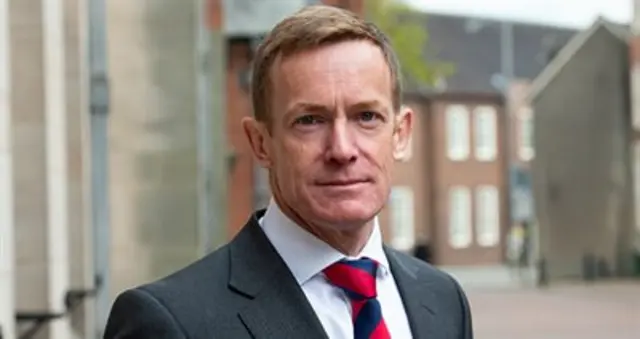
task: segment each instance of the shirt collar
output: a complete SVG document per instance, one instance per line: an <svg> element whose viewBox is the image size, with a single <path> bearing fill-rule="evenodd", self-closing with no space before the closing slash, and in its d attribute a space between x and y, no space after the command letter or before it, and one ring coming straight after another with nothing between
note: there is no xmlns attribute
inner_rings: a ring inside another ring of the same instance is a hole
<svg viewBox="0 0 640 339"><path fill-rule="evenodd" d="M374 226L372 234L358 257L347 257L343 254L294 223L291 219L285 215L272 199L266 211L259 222L264 232L294 276L300 286L332 264L344 258L353 259L368 257L380 263L379 276L386 276L389 272L389 264L384 252L381 234L377 216L374 220Z"/></svg>

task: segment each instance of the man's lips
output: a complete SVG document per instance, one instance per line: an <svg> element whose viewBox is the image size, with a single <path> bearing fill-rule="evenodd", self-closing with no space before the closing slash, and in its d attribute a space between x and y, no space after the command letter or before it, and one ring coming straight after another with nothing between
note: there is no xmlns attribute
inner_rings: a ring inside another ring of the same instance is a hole
<svg viewBox="0 0 640 339"><path fill-rule="evenodd" d="M347 179L345 180L333 180L321 181L317 182L318 187L319 186L349 186L371 182L371 180L365 179Z"/></svg>

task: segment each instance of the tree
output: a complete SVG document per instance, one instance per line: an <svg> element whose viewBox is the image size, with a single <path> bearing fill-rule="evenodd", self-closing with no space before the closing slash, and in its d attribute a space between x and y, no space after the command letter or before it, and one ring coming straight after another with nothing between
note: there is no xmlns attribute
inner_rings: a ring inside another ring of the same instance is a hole
<svg viewBox="0 0 640 339"><path fill-rule="evenodd" d="M450 75L453 71L453 65L443 62L427 62L424 51L428 44L429 36L424 24L424 20L415 20L417 14L410 7L396 0L366 0L366 14L369 20L376 24L389 38L398 56L403 77L413 85L424 86L432 86L439 78Z"/></svg>

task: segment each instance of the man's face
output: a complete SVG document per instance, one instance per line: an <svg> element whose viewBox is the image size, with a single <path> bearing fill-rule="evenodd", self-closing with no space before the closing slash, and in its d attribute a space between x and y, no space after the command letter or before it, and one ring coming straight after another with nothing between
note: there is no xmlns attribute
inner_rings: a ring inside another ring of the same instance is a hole
<svg viewBox="0 0 640 339"><path fill-rule="evenodd" d="M271 70L272 86L270 132L262 125L255 123L256 128L247 129L254 151L262 165L270 169L273 194L280 204L284 204L306 222L340 228L364 223L372 219L382 208L388 197L395 154L406 147L411 127L412 112L406 109L401 112L394 112L392 98L392 79L388 66L380 49L371 43L364 41L347 41L288 56L277 61Z"/></svg>

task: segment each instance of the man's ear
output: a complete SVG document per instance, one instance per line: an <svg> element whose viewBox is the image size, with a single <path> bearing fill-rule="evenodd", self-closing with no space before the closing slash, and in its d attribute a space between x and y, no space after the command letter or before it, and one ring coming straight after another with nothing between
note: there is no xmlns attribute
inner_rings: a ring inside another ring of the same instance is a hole
<svg viewBox="0 0 640 339"><path fill-rule="evenodd" d="M415 115L414 111L408 106L403 106L396 116L394 135L394 159L398 161L407 161L411 156L412 151L411 140Z"/></svg>
<svg viewBox="0 0 640 339"><path fill-rule="evenodd" d="M253 155L261 166L265 168L271 168L272 161L270 149L271 137L266 125L252 117L244 117L241 122L243 129L250 145Z"/></svg>

